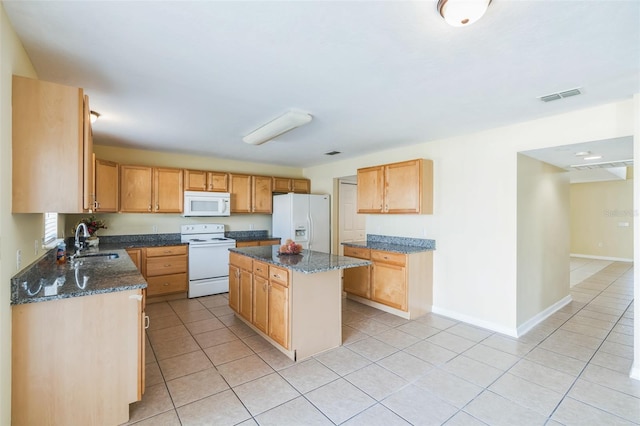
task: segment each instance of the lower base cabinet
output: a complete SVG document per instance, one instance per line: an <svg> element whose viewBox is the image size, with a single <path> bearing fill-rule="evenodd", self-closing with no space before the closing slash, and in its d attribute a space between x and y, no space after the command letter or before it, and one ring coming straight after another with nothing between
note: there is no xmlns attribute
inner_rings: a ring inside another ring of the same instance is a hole
<svg viewBox="0 0 640 426"><path fill-rule="evenodd" d="M349 297L360 302L406 318L412 319L431 311L432 305L432 276L433 252L429 251L407 254L376 250L358 247L344 246L344 255L373 261L372 266L355 268L345 270L343 281L343 288Z"/></svg>
<svg viewBox="0 0 640 426"><path fill-rule="evenodd" d="M144 390L145 342L144 317L144 290L139 289L12 306L12 425L116 425L129 421L129 404L141 399Z"/></svg>

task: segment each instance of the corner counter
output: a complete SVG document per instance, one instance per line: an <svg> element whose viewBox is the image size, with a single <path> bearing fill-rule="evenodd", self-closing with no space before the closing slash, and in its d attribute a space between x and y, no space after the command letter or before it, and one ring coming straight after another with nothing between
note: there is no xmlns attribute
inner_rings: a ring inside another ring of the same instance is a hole
<svg viewBox="0 0 640 426"><path fill-rule="evenodd" d="M295 362L342 345L342 269L371 265L370 261L306 250L299 255L278 255L278 247L263 247L230 248L229 306L242 321Z"/></svg>

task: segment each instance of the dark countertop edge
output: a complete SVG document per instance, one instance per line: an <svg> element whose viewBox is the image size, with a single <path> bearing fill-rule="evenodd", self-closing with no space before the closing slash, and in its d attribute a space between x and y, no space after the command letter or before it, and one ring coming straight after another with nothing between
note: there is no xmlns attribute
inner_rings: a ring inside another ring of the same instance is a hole
<svg viewBox="0 0 640 426"><path fill-rule="evenodd" d="M43 302L66 299L110 293L147 288L147 284L145 281L144 283L127 285L117 286L107 288L90 290L51 296L45 296L29 299L24 299L17 301L12 300L10 305L14 306L33 303Z"/></svg>
<svg viewBox="0 0 640 426"><path fill-rule="evenodd" d="M311 269L307 268L303 268L295 265L284 264L258 255L247 251L247 249L251 249L256 247L245 247L241 248L231 248L228 250L251 258L256 260L261 261L280 267L305 274L309 274L325 272L356 267L371 265L372 261L344 256L335 255L327 253L321 253L328 256L334 256L343 259L351 259L358 264L346 264L340 265L319 267Z"/></svg>
<svg viewBox="0 0 640 426"><path fill-rule="evenodd" d="M409 254L422 252L429 251L435 251L435 248L431 248L427 247L386 243L378 242L359 241L355 242L342 242L341 245L359 248L365 248L383 251L393 252L398 253L405 254Z"/></svg>
<svg viewBox="0 0 640 426"><path fill-rule="evenodd" d="M267 236L265 237L229 237L231 238L238 242L263 241L280 240L282 239L279 237L275 237Z"/></svg>

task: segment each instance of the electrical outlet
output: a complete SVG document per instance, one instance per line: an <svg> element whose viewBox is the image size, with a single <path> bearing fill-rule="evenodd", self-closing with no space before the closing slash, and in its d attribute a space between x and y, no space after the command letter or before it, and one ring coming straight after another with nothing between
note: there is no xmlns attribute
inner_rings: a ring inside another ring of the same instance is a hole
<svg viewBox="0 0 640 426"><path fill-rule="evenodd" d="M16 252L16 266L17 270L20 270L21 268L22 258L22 254L20 249L19 248Z"/></svg>
<svg viewBox="0 0 640 426"><path fill-rule="evenodd" d="M253 224L249 224L249 230L254 230L254 225Z"/></svg>
<svg viewBox="0 0 640 426"><path fill-rule="evenodd" d="M602 242L598 242L597 245L600 249L601 248L603 247L603 243Z"/></svg>
<svg viewBox="0 0 640 426"><path fill-rule="evenodd" d="M152 231L153 233L157 233L158 232L158 228L157 225L153 225L152 227Z"/></svg>
<svg viewBox="0 0 640 426"><path fill-rule="evenodd" d="M36 239L34 242L34 255L37 256L39 252L39 241Z"/></svg>

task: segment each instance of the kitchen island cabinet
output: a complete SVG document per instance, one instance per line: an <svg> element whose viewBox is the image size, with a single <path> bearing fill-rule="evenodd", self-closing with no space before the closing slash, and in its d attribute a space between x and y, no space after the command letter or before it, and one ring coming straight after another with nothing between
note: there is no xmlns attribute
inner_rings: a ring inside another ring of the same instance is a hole
<svg viewBox="0 0 640 426"><path fill-rule="evenodd" d="M251 271L252 289L251 308L251 321L242 312L245 298L238 295L230 284L229 303L240 319L291 359L298 361L341 345L342 341L341 305L342 301L341 271L345 269L369 265L369 261L305 250L301 255L278 256L278 247L247 247L230 249L230 267L241 269L247 273ZM244 261L244 267L235 266ZM232 274L237 269L229 269ZM230 283L235 280L230 276ZM249 262L253 266L249 270Z"/></svg>

